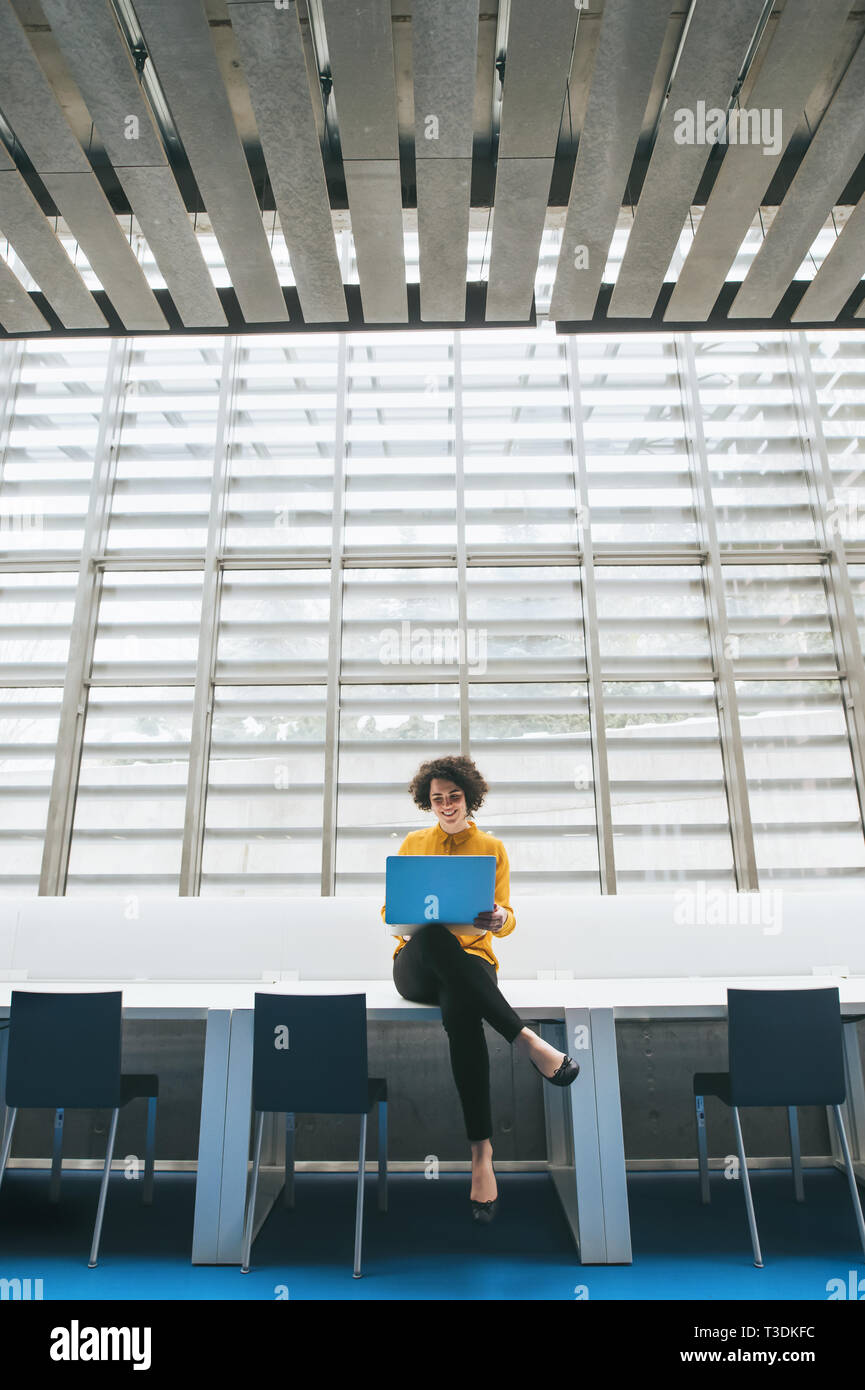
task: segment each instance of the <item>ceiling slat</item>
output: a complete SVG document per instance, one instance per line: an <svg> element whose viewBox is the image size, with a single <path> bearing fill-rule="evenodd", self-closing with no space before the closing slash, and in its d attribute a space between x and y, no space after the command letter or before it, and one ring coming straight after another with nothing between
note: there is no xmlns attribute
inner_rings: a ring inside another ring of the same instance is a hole
<svg viewBox="0 0 865 1390"><path fill-rule="evenodd" d="M227 320L138 81L132 61L108 0L77 0L72 8L63 0L44 0L42 8L78 87L183 322L190 327L226 327Z"/></svg>
<svg viewBox="0 0 865 1390"><path fill-rule="evenodd" d="M771 316L865 152L865 42L863 38L858 46L758 252L728 312L730 318Z"/></svg>
<svg viewBox="0 0 865 1390"><path fill-rule="evenodd" d="M473 138L473 113L476 81L479 11L478 0L413 0L412 29L421 316L424 321L461 321L465 316L467 265Z"/></svg>
<svg viewBox="0 0 865 1390"><path fill-rule="evenodd" d="M121 226L106 199L94 173L43 173L41 178L73 235L82 247L93 271L106 291L123 324L130 330L165 330L168 325ZM130 273L130 262L137 272L134 276ZM142 281L147 295L139 289Z"/></svg>
<svg viewBox="0 0 865 1390"><path fill-rule="evenodd" d="M333 87L364 316L367 322L408 322L408 310L403 242L402 203L390 0L327 0L325 11Z"/></svg>
<svg viewBox="0 0 865 1390"><path fill-rule="evenodd" d="M571 64L578 10L572 0L544 0L543 11L539 14L536 0L510 0L498 158L545 158L554 153L566 97L566 86Z"/></svg>
<svg viewBox="0 0 865 1390"><path fill-rule="evenodd" d="M8 333L26 333L50 331L50 326L18 279L0 257L0 322Z"/></svg>
<svg viewBox="0 0 865 1390"><path fill-rule="evenodd" d="M550 318L574 321L592 319L610 246L620 212L670 12L669 0L621 0L621 4L605 6L585 117L580 136L561 247L549 312Z"/></svg>
<svg viewBox="0 0 865 1390"><path fill-rule="evenodd" d="M865 322L865 101L865 37L856 0L800 0L605 0L408 0L0 0L0 234L14 250L0 274L3 311L20 333L85 332L319 331L323 328L530 322L544 228L563 227L548 317L563 331L671 326L858 324ZM405 283L404 204L416 191L419 285ZM335 228L351 225L360 284L345 285ZM469 229L477 224L484 236L487 285L469 284ZM817 236L831 248L810 284L794 280ZM765 232L744 283L733 282L759 213ZM297 289L280 286L271 243L283 255L279 217ZM833 240L828 218L841 198L858 204ZM211 225L221 248L218 290L201 248L213 255ZM616 285L604 285L605 270L628 237ZM154 259L168 290L150 289Z"/></svg>
<svg viewBox="0 0 865 1390"><path fill-rule="evenodd" d="M401 180L398 160L368 160L345 161L346 186L356 253L364 318L366 322L396 323L409 321L405 274Z"/></svg>
<svg viewBox="0 0 865 1390"><path fill-rule="evenodd" d="M82 249L125 326L130 329L166 329L168 325L133 252L31 48L19 20L7 0L0 0L0 104L6 119Z"/></svg>
<svg viewBox="0 0 865 1390"><path fill-rule="evenodd" d="M90 168L89 162L64 116L52 90L37 61L10 0L1 0L0 5L0 106L34 166L38 170L87 173Z"/></svg>
<svg viewBox="0 0 865 1390"><path fill-rule="evenodd" d="M97 329L107 326L107 321L20 173L13 167L0 171L0 233L6 237L64 325L71 329Z"/></svg>
<svg viewBox="0 0 865 1390"><path fill-rule="evenodd" d="M284 322L289 316L261 217L261 213L216 56L201 0L135 0L135 8L151 59L185 149L244 316L248 323Z"/></svg>
<svg viewBox="0 0 865 1390"><path fill-rule="evenodd" d="M542 236L579 10L572 0L545 0L541 23L536 0L511 0L508 29L486 311L487 321L529 318Z"/></svg>
<svg viewBox="0 0 865 1390"><path fill-rule="evenodd" d="M809 97L838 46L851 0L821 0L820 23L815 26L813 0L787 0L759 72L745 104L746 109L770 113L773 130L777 128L777 154L758 144L729 144L692 244L681 270L664 315L665 320L706 320L712 308L770 184Z"/></svg>
<svg viewBox="0 0 865 1390"><path fill-rule="evenodd" d="M218 328L227 326L227 319L171 168L137 166L118 171L118 176L135 214L143 235L151 250L182 322L187 327Z"/></svg>
<svg viewBox="0 0 865 1390"><path fill-rule="evenodd" d="M530 312L554 159L510 158L499 161L496 177L492 243L485 315L487 321L528 319Z"/></svg>
<svg viewBox="0 0 865 1390"><path fill-rule="evenodd" d="M463 159L424 159L417 163L417 195L420 262L420 318L427 322L460 322L465 319L466 309L467 254L470 222L470 198L472 162L471 157Z"/></svg>
<svg viewBox="0 0 865 1390"><path fill-rule="evenodd" d="M306 322L344 322L348 316L324 170L312 106L296 7L277 10L272 0L238 3L229 0L228 11L238 45L280 221Z"/></svg>
<svg viewBox="0 0 865 1390"><path fill-rule="evenodd" d="M144 97L126 43L118 26L109 0L76 0L73 6L64 0L39 0L65 61L79 89L115 169L129 165L160 166L167 162L159 135Z"/></svg>
<svg viewBox="0 0 865 1390"><path fill-rule="evenodd" d="M836 317L865 274L865 195L859 201L791 316L791 322L830 322ZM856 311L856 317L865 317L865 298Z"/></svg>
<svg viewBox="0 0 865 1390"><path fill-rule="evenodd" d="M698 101L707 109L727 109L733 88L763 8L763 0L727 0L721 7L712 0L698 0L686 37L636 209L634 221L609 306L609 317L650 317L713 145L676 143L676 113L684 109L696 113Z"/></svg>

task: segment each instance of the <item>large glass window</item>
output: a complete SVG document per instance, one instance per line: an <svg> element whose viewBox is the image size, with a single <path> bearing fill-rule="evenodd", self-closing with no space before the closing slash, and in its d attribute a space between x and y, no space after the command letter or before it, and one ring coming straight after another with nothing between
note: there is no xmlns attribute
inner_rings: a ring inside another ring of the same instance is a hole
<svg viewBox="0 0 865 1390"><path fill-rule="evenodd" d="M375 554L395 550L421 554L453 547L456 542L456 491L454 446L452 334L426 332L416 337L367 333L349 340L347 367L347 410L345 426L345 545L348 553Z"/></svg>
<svg viewBox="0 0 865 1390"><path fill-rule="evenodd" d="M492 788L476 818L478 824L504 841L509 858L512 896L530 893L562 894L573 891L597 892L599 879L593 772L587 686L538 682L530 684L471 684L468 692L473 759Z"/></svg>
<svg viewBox="0 0 865 1390"><path fill-rule="evenodd" d="M599 565L596 569L598 629L602 669L607 674L655 674L663 673L711 674L712 666L703 576L697 565L607 566Z"/></svg>
<svg viewBox="0 0 865 1390"><path fill-rule="evenodd" d="M639 549L677 542L697 543L697 524L685 430L682 393L674 342L671 335L623 335L617 338L586 333L576 340L592 534L594 545L627 544Z"/></svg>
<svg viewBox="0 0 865 1390"><path fill-rule="evenodd" d="M256 679L325 677L327 670L328 626L330 607L330 573L322 569L288 570L265 569L245 571L231 569L225 572L222 585L218 638L216 675L218 679L232 680L241 677Z"/></svg>
<svg viewBox="0 0 865 1390"><path fill-rule="evenodd" d="M514 545L521 549L576 545L577 536L571 413L566 346L549 325L546 332L496 331L464 335L462 354L462 390L465 466L466 542L476 554L495 547Z"/></svg>
<svg viewBox="0 0 865 1390"><path fill-rule="evenodd" d="M42 337L7 345L0 409L0 892L34 892L68 861L68 894L177 893L185 842L188 891L211 895L381 894L384 858L411 828L433 822L412 805L406 788L419 763L436 753L470 752L491 785L478 822L507 842L515 894L599 892L598 842L610 837L617 892L639 892L697 879L734 884L733 847L746 846L750 820L759 882L858 884L865 869L856 728L845 706L850 588L860 643L865 632L865 332L694 333L694 394L682 336L671 332L559 335L544 321L536 329L282 334L148 336L122 341ZM551 223L545 230L536 302L542 315L557 262L561 231ZM57 826L74 805L69 844L43 858L53 785ZM469 276L482 279L489 261L486 228L472 227ZM828 457L833 493L821 518L816 474ZM734 753L744 753L745 788L726 785ZM723 707L729 661L739 688L739 710ZM592 733L603 725L608 746L606 785ZM826 560L825 534L843 536L845 557ZM213 238L205 244L218 283L228 282ZM90 497L107 530L88 537ZM623 220L610 270L627 238Z"/></svg>
<svg viewBox="0 0 865 1390"><path fill-rule="evenodd" d="M670 890L672 883L693 880L734 884L733 859L723 773L718 718L713 689L709 682L675 682L605 683L604 700L617 883L619 891Z"/></svg>
<svg viewBox="0 0 865 1390"><path fill-rule="evenodd" d="M25 341L16 378L7 445L0 469L0 552L20 556L74 556L83 542L100 418L105 407L105 387L108 352L108 340L38 339Z"/></svg>
<svg viewBox="0 0 865 1390"><path fill-rule="evenodd" d="M408 794L408 786L420 763L439 754L454 754L460 751L459 688L448 684L376 685L342 686L340 693L339 749L335 892L348 895L383 894L385 855L396 853L407 832L432 823L431 813L420 812Z"/></svg>
<svg viewBox="0 0 865 1390"><path fill-rule="evenodd" d="M191 689L158 687L93 689L88 700L66 894L135 893L155 895L176 893L179 885L193 696Z"/></svg>
<svg viewBox="0 0 865 1390"><path fill-rule="evenodd" d="M69 649L77 576L71 572L41 573L0 573L0 667L6 679L15 677L24 680L50 678L62 684Z"/></svg>
<svg viewBox="0 0 865 1390"><path fill-rule="evenodd" d="M0 688L0 895L34 894L38 887L60 710L60 691L50 689Z"/></svg>
<svg viewBox="0 0 865 1390"><path fill-rule="evenodd" d="M468 664L471 672L507 679L553 680L570 678L585 673L585 648L580 589L580 573L577 566L532 566L470 567L467 572Z"/></svg>
<svg viewBox="0 0 865 1390"><path fill-rule="evenodd" d="M823 568L818 565L733 565L725 566L725 584L729 634L728 653L739 673L772 665L792 674L832 670L836 667Z"/></svg>
<svg viewBox="0 0 865 1390"><path fill-rule="evenodd" d="M845 542L861 544L865 538L865 330L808 334L811 369L814 375L821 424L832 473L834 494L827 524L842 536Z"/></svg>
<svg viewBox="0 0 865 1390"><path fill-rule="evenodd" d="M244 339L240 349L234 403L227 526L227 550L238 553L261 550L331 551L337 384L337 342L334 335L266 336Z"/></svg>
<svg viewBox="0 0 865 1390"><path fill-rule="evenodd" d="M772 546L781 541L815 541L814 518L804 465L801 429L796 407L790 357L783 333L762 333L758 336L695 334L694 344L699 382L699 393L719 542L729 548Z"/></svg>
<svg viewBox="0 0 865 1390"><path fill-rule="evenodd" d="M108 537L108 551L203 551L206 541L224 346L220 338L156 339L152 341L135 339L127 374Z"/></svg>
<svg viewBox="0 0 865 1390"><path fill-rule="evenodd" d="M411 569L348 569L344 577L342 620L342 677L401 681L412 676L422 680L455 678L461 660L471 659L470 644L459 632L455 569L436 569L426 567Z"/></svg>
<svg viewBox="0 0 865 1390"><path fill-rule="evenodd" d="M325 735L325 686L222 686L215 690L210 755L201 890L206 895L317 895L320 889L320 873Z"/></svg>
<svg viewBox="0 0 865 1390"><path fill-rule="evenodd" d="M137 677L165 679L172 676L191 681L195 678L201 620L202 578L196 571L155 572L109 571L103 576L92 670L93 679L133 680Z"/></svg>
<svg viewBox="0 0 865 1390"><path fill-rule="evenodd" d="M865 874L865 845L853 777L850 747L839 686L831 681L741 681L737 689L758 871L762 880L804 888L830 879L836 888L860 888Z"/></svg>

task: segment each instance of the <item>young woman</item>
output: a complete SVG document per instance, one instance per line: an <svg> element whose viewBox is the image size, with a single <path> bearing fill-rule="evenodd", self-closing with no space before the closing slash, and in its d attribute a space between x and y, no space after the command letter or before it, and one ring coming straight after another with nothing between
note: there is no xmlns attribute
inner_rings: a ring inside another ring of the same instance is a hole
<svg viewBox="0 0 865 1390"><path fill-rule="evenodd" d="M422 763L408 789L419 809L435 814L436 825L410 832L400 846L399 854L447 854L494 855L497 860L494 908L477 915L472 928L449 928L435 921L423 926L409 938L400 937L393 959L393 977L397 990L406 999L440 1006L443 1026L448 1035L452 1070L461 1103L472 1156L471 1206L473 1219L487 1223L494 1217L498 1192L492 1161L489 1061L483 1027L484 1019L511 1044L517 1044L546 1079L561 1087L571 1084L579 1072L578 1064L526 1027L499 990L497 980L498 961L492 950L492 935L505 936L513 931L517 922L509 904L509 862L502 841L480 830L470 816L481 806L489 787L471 759L464 756L446 756Z"/></svg>

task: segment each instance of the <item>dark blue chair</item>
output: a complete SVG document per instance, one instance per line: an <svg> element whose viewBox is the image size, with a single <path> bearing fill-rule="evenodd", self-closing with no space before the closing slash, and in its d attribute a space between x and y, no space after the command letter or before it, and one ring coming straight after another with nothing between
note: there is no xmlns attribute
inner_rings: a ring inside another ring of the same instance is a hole
<svg viewBox="0 0 865 1390"><path fill-rule="evenodd" d="M61 1175L64 1110L80 1108L107 1108L112 1112L89 1265L96 1267L119 1111L138 1096L148 1100L145 1170L142 1199L149 1206L152 1198L158 1077L150 1074L124 1074L121 1069L122 1023L122 992L44 993L14 990L11 995L5 1097L8 1113L0 1160L1 1185L10 1153L17 1111L21 1108L48 1108L56 1110L49 1200L59 1201Z"/></svg>
<svg viewBox="0 0 865 1390"><path fill-rule="evenodd" d="M763 1267L738 1110L743 1107L786 1106L788 1113L796 1201L803 1200L796 1107L804 1104L832 1107L842 1152L861 1243L865 1251L865 1224L840 1106L846 1098L839 994L837 987L787 990L728 989L728 1072L698 1072L693 1075L702 1204L710 1201L704 1096L715 1096L732 1110L755 1266Z"/></svg>
<svg viewBox="0 0 865 1390"><path fill-rule="evenodd" d="M357 1114L361 1117L355 1228L354 1278L361 1277L362 1221L368 1111L378 1105L378 1210L387 1211L387 1088L385 1079L368 1076L366 998L364 994L314 996L256 993L253 1038L253 1108L256 1118L254 1159L247 1201L241 1270L248 1273L249 1267L265 1114L286 1114L286 1138L284 1203L294 1206L294 1114Z"/></svg>

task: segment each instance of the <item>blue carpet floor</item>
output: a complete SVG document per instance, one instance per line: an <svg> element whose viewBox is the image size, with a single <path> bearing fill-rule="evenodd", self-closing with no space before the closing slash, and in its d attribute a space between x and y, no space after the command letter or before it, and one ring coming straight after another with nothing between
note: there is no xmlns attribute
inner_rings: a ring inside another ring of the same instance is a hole
<svg viewBox="0 0 865 1390"><path fill-rule="evenodd" d="M61 1205L48 1204L48 1173L12 1169L0 1190L0 1278L41 1279L44 1300L275 1300L510 1300L828 1300L832 1279L857 1288L865 1301L865 1267L845 1177L834 1170L805 1172L805 1204L794 1203L789 1171L759 1171L751 1182L766 1267L753 1267L741 1187L718 1172L712 1176L712 1204L703 1208L694 1173L638 1173L628 1179L634 1261L631 1266L580 1266L551 1181L543 1174L499 1174L499 1211L495 1223L480 1228L470 1222L468 1175L445 1174L432 1182L419 1174L390 1175L388 1214L377 1212L374 1175L367 1176L362 1280L352 1278L355 1186L351 1175L299 1173L294 1212L275 1207L254 1245L250 1273L242 1275L238 1267L193 1267L190 1263L195 1175L156 1173L153 1207L141 1207L138 1186L118 1172L111 1180L98 1269L88 1270L87 1261L98 1192L99 1173L74 1171L64 1174Z"/></svg>

